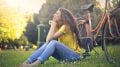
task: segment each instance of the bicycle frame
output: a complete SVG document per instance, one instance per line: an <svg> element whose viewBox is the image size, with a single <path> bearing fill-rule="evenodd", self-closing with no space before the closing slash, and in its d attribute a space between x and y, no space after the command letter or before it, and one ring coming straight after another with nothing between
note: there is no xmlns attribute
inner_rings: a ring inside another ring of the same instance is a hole
<svg viewBox="0 0 120 67"><path fill-rule="evenodd" d="M87 31L86 30L87 34L89 32L89 35L91 36L87 36L85 37L90 37L92 39L93 43L93 45L95 45L99 34L101 33L99 32L102 32L102 36L100 37L102 50L104 51L106 58L110 63L115 63L116 62L115 58L114 60L112 55L111 57L111 53L108 51L111 51L109 48L112 46L107 44L113 44L112 43L112 39L113 41L117 39L119 40L120 38L120 31L118 27L117 23L116 19L117 20L116 18L112 17L111 13L112 15L112 13L109 12L109 3L111 3L107 1L109 0L106 0L105 9L103 14L101 18L100 19L99 23L97 25L93 30L92 26L91 15L91 11L89 9L85 9L88 11L88 18L89 22L88 26L89 24L89 28L90 29L86 28L91 31ZM94 50L96 54L100 54L94 49L92 50ZM114 29L115 31L116 32L113 31ZM113 47L112 47L113 49L115 48ZM109 42L110 39L110 43Z"/></svg>
<svg viewBox="0 0 120 67"><path fill-rule="evenodd" d="M105 9L105 10L98 24L95 29L92 29L92 24L91 17L91 13L92 12L88 11L88 16L90 28L91 34L89 34L93 37L92 38L94 42L97 38L100 32L104 26L104 24L108 22L109 28L110 33L113 38L114 36L111 30L111 26L110 13L108 11L108 6L107 5L109 4L108 0L106 0ZM115 26L117 30L118 35L120 35L119 30L118 32L118 27L116 23L117 22L115 22ZM95 33L94 37L93 34L93 33ZM114 19L114 21L117 21L115 19Z"/></svg>

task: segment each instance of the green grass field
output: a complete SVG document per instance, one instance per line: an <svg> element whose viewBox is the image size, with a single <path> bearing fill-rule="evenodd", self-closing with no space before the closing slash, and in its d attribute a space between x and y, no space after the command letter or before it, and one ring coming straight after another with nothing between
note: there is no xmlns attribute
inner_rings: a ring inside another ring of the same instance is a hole
<svg viewBox="0 0 120 67"><path fill-rule="evenodd" d="M96 50L99 54L97 54L93 51L91 52L91 56L86 59L81 59L81 61L71 62L73 63L69 62L65 62L57 63L59 62L55 59L51 57L43 64L39 65L41 67L120 67L120 64L119 63L113 64L108 63L105 57L104 53L100 47L95 48ZM35 50L30 49L32 50L27 51L23 50L4 50L0 51L0 67L19 67L19 65L29 57L34 51ZM113 52L116 53L116 54L118 58L116 59L120 60L120 54L119 52L120 50L118 45L115 49L116 49L118 49L119 51L118 52ZM114 49L112 49L111 50L115 51L114 50Z"/></svg>

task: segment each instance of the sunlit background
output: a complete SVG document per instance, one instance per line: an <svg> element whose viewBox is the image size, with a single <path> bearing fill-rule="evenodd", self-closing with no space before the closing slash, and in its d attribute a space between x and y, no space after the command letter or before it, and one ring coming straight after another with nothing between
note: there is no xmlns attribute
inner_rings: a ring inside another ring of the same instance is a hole
<svg viewBox="0 0 120 67"><path fill-rule="evenodd" d="M4 41L11 39L10 40L12 39L13 41L17 39L20 39L21 36L26 36L25 32L26 33L30 33L30 36L28 36L26 37L29 39L28 37L30 37L32 38L31 39L36 40L34 42L35 44L37 40L37 25L39 25L41 23L47 24L48 22L52 17L55 11L59 9L57 8L64 7L68 9L77 17L79 17L83 15L85 13L80 12L79 7L80 9L81 5L91 3L93 1L94 5L95 3L96 11L95 9L96 13L94 16L95 17L100 17L100 13L99 15L95 15L98 13L103 12L101 11L105 10L100 8L104 8L105 0L84 0L85 1L79 0L0 0L0 44L3 40ZM99 20L97 19L93 20L95 21ZM31 35L36 35L36 36L34 36L32 37L33 36ZM110 0L111 2L114 0ZM28 25L31 24L31 26ZM35 32L35 34L32 33ZM31 28L26 28L29 27ZM98 9L100 10L97 10ZM31 31L28 31L29 30Z"/></svg>
<svg viewBox="0 0 120 67"><path fill-rule="evenodd" d="M26 29L25 28L27 24L27 22L30 16L31 16L35 13L39 13L39 9L40 10L42 5L47 1L44 0L0 0L0 39L1 37L0 42L2 41L6 41L3 39L12 39L12 40L20 38L20 37Z"/></svg>
<svg viewBox="0 0 120 67"><path fill-rule="evenodd" d="M38 13L38 12L43 4L45 3L45 0L3 0L3 2L1 2L3 6L10 8L16 9L20 11L20 12L24 12L27 13L25 12L30 13Z"/></svg>
<svg viewBox="0 0 120 67"><path fill-rule="evenodd" d="M105 1L107 0L0 0L0 67L19 67L23 62L25 60L30 56L37 47L41 47L42 44L46 42L46 37L49 30L50 26L48 23L48 21L52 19L55 12L61 7L62 7L66 8L72 12L75 18L82 18L87 20L88 18L88 16L86 11L79 9L82 7L80 6L86 5L89 3L93 3L94 5L94 9L92 13L91 11L92 27L95 28L96 28L98 23L100 20L101 15L104 15L104 11ZM101 37L103 33L101 33L103 29L102 29L100 33L100 34L95 42L95 52L90 52L90 57L88 57L86 56L85 62L84 60L82 56L83 55L85 50L83 49L82 48L80 52L82 60L74 63L70 63L69 65L69 62L62 64L63 67L67 67L71 66L75 67L79 66L88 67L99 67L97 66L104 67L120 67L120 52L119 54L120 48L120 43L118 43L115 38L111 38L109 39L114 43L110 43L110 49L111 55L112 57L117 59L118 63L115 62L115 64L108 63L105 57L105 55L103 51L100 46L102 42ZM43 65L41 66L51 67L57 64L58 66L62 66L61 65L58 61L54 60L51 56L48 61ZM115 16L114 18L116 19L117 23L114 24L116 25L118 24L119 31L120 30L120 22L119 24L120 18L120 11L116 10L114 14L110 16ZM110 0L113 9L117 7L120 7L120 0ZM105 31L109 36L109 30ZM82 32L81 31L82 34L87 33L81 30ZM84 24L81 25L83 29L84 28ZM116 29L118 28L114 28L112 30ZM107 27L104 28L108 29ZM117 33L118 33L119 36L119 33L118 31ZM114 39L115 40L112 40L110 39ZM111 59L110 59L110 60L115 61ZM80 26L79 30L81 28ZM117 32L114 31L111 32ZM118 40L119 42L120 42L120 40ZM109 46L109 44L106 45ZM111 7L110 10L111 12ZM94 33L93 36L95 35ZM83 59L83 62L81 62L82 61ZM117 4L118 2L118 6ZM97 50L97 54L96 52Z"/></svg>
<svg viewBox="0 0 120 67"><path fill-rule="evenodd" d="M98 1L100 3L100 7L103 8L105 7L105 1L107 0L95 0ZM112 5L113 7L112 1L114 0L110 0L111 7Z"/></svg>

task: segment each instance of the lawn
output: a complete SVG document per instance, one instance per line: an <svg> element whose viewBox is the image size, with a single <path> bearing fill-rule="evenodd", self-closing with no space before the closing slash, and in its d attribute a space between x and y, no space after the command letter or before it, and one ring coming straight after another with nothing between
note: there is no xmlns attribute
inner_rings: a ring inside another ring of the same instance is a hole
<svg viewBox="0 0 120 67"><path fill-rule="evenodd" d="M41 67L120 67L120 64L119 63L113 64L108 63L105 57L104 53L100 47L97 47L95 48L98 53L97 55L94 51L91 52L91 56L86 59L81 59L81 61L73 62L62 62L60 63L55 59L51 57L50 57L48 61L47 60L44 64L38 65ZM16 49L18 50L4 50L0 51L0 67L19 67L19 65L31 55L34 51L35 50L31 49L28 51L22 50ZM119 54L120 48L119 50L120 46L119 48L118 45L116 49L119 49L118 53L117 53L119 58L117 59L120 59L120 52Z"/></svg>

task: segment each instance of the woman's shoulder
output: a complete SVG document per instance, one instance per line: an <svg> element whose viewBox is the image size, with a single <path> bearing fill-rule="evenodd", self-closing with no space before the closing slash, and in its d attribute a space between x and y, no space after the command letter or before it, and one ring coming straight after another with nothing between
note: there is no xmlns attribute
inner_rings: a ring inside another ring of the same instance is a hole
<svg viewBox="0 0 120 67"><path fill-rule="evenodd" d="M60 26L62 27L66 27L68 25L63 24L65 25Z"/></svg>
<svg viewBox="0 0 120 67"><path fill-rule="evenodd" d="M66 29L67 27L67 25L63 24L65 25L63 25L59 28L63 28Z"/></svg>

